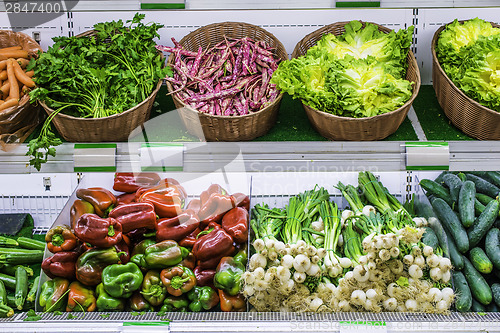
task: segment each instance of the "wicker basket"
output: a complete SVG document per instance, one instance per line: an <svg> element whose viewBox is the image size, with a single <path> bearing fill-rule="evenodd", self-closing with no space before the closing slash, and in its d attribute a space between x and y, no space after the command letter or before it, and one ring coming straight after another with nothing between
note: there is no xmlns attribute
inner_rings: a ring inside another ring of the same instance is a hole
<svg viewBox="0 0 500 333"><path fill-rule="evenodd" d="M81 118L59 113L53 118L52 122L57 130L66 141L73 142L101 142L126 141L130 133L149 119L150 113L156 96L161 86L163 80L160 80L152 93L143 101L134 107L127 110L121 113L106 117L100 118ZM41 104L43 108L49 116L55 111L42 102ZM95 31L91 30L78 35L76 37L89 37L93 35Z"/></svg>
<svg viewBox="0 0 500 333"><path fill-rule="evenodd" d="M446 115L454 125L466 134L474 138L482 140L500 140L500 113L490 109L482 105L465 95L447 76L438 61L435 48L439 35L446 27L445 24L435 32L432 42L431 47L433 63L432 70L432 74L433 86L439 103ZM500 28L500 25L491 23L493 27Z"/></svg>
<svg viewBox="0 0 500 333"><path fill-rule="evenodd" d="M406 75L407 80L414 82L412 96L403 106L394 111L371 117L361 118L342 117L314 109L302 103L310 122L317 131L323 136L330 140L363 141L382 140L397 130L405 118L413 101L417 95L421 84L420 74L416 60L411 50L407 57L408 67ZM305 36L296 46L292 54L292 59L306 54L307 50L318 42L324 34L329 34L340 35L346 31L344 27L348 22L339 22L323 27ZM379 30L387 33L392 30L374 23Z"/></svg>
<svg viewBox="0 0 500 333"><path fill-rule="evenodd" d="M178 108L180 116L189 133L207 141L247 141L263 135L269 131L276 121L280 104L283 94L281 93L273 102L266 107L256 112L241 116L227 116L211 115L197 111L180 100L176 94L172 95L175 106ZM221 41L226 37L231 38L238 38L249 37L255 40L262 40L275 49L278 57L283 60L288 59L288 55L284 46L274 35L259 27L251 24L239 22L226 22L212 24L202 27L190 33L180 40L180 44L188 50L197 52L200 46L204 49ZM169 64L173 63L175 57L171 54L167 62ZM167 81L169 92L173 91L172 85Z"/></svg>

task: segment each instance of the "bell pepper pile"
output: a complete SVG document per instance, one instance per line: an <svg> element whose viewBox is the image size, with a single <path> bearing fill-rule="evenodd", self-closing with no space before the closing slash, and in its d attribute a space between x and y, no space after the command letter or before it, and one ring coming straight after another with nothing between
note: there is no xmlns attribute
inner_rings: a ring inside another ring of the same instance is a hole
<svg viewBox="0 0 500 333"><path fill-rule="evenodd" d="M242 193L229 194L221 185L213 184L196 198L189 200L185 189L177 180L170 178L161 179L158 174L145 172L141 173L115 173L113 191L101 187L83 188L76 190L77 197L70 210L68 225L54 226L48 233L46 239L48 250L54 254L44 259L42 267L45 274L51 279L43 284L39 302L44 311L88 312L93 311L151 311L168 312L189 311L196 312L212 310L233 311L246 311L246 304L241 292L241 277L244 272L247 258L246 246L248 237L249 217L249 197Z"/></svg>

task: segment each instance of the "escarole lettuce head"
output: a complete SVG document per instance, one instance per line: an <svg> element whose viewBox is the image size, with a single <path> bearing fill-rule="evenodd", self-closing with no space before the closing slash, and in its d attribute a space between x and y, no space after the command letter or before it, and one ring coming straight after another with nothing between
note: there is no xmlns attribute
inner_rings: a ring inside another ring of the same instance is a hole
<svg viewBox="0 0 500 333"><path fill-rule="evenodd" d="M352 117L369 117L395 110L403 105L412 95L412 83L404 79L406 74L406 59L412 40L413 27L395 32L386 33L379 31L377 25L366 23L364 28L362 23L358 21L353 21L345 25L345 33L340 36L329 34L324 35L315 46L311 47L304 56L282 62L272 76L271 83L276 84L279 89L288 93L294 98L300 98L304 104L319 110L341 116Z"/></svg>

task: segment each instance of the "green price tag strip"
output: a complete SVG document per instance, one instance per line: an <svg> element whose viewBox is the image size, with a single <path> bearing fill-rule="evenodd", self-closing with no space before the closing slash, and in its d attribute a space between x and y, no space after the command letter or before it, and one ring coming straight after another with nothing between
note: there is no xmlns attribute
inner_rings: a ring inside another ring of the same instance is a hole
<svg viewBox="0 0 500 333"><path fill-rule="evenodd" d="M380 1L337 1L336 3L336 7L339 8L353 8L372 7L380 7Z"/></svg>
<svg viewBox="0 0 500 333"><path fill-rule="evenodd" d="M144 321L139 321L135 322L123 322L121 332L128 333L133 333L156 332L160 332L164 333L170 331L169 322L167 321L150 321L152 322Z"/></svg>
<svg viewBox="0 0 500 333"><path fill-rule="evenodd" d="M449 160L450 155L449 150L449 144L446 142L406 142L406 170L449 170L450 161Z"/></svg>
<svg viewBox="0 0 500 333"><path fill-rule="evenodd" d="M387 333L387 327L386 322L382 321L367 321L357 320L355 321L340 321L339 323L340 333L351 333L368 332Z"/></svg>
<svg viewBox="0 0 500 333"><path fill-rule="evenodd" d="M142 143L140 151L141 171L155 172L178 171L183 171L183 162L184 145L175 143Z"/></svg>
<svg viewBox="0 0 500 333"><path fill-rule="evenodd" d="M141 3L141 9L185 9L185 4L183 3Z"/></svg>
<svg viewBox="0 0 500 333"><path fill-rule="evenodd" d="M111 143L84 143L82 144L78 143L74 145L74 172L116 172L116 152L117 144Z"/></svg>

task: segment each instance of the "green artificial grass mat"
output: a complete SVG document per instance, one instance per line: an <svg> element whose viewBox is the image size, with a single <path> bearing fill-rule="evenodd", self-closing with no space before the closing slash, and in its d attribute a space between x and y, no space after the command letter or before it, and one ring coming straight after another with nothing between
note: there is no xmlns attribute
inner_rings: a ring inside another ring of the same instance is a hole
<svg viewBox="0 0 500 333"><path fill-rule="evenodd" d="M468 136L455 127L447 117L438 102L432 85L422 85L416 98L413 103L413 108L414 108L420 123L428 140L434 141L443 140L449 141L468 140L475 140Z"/></svg>

